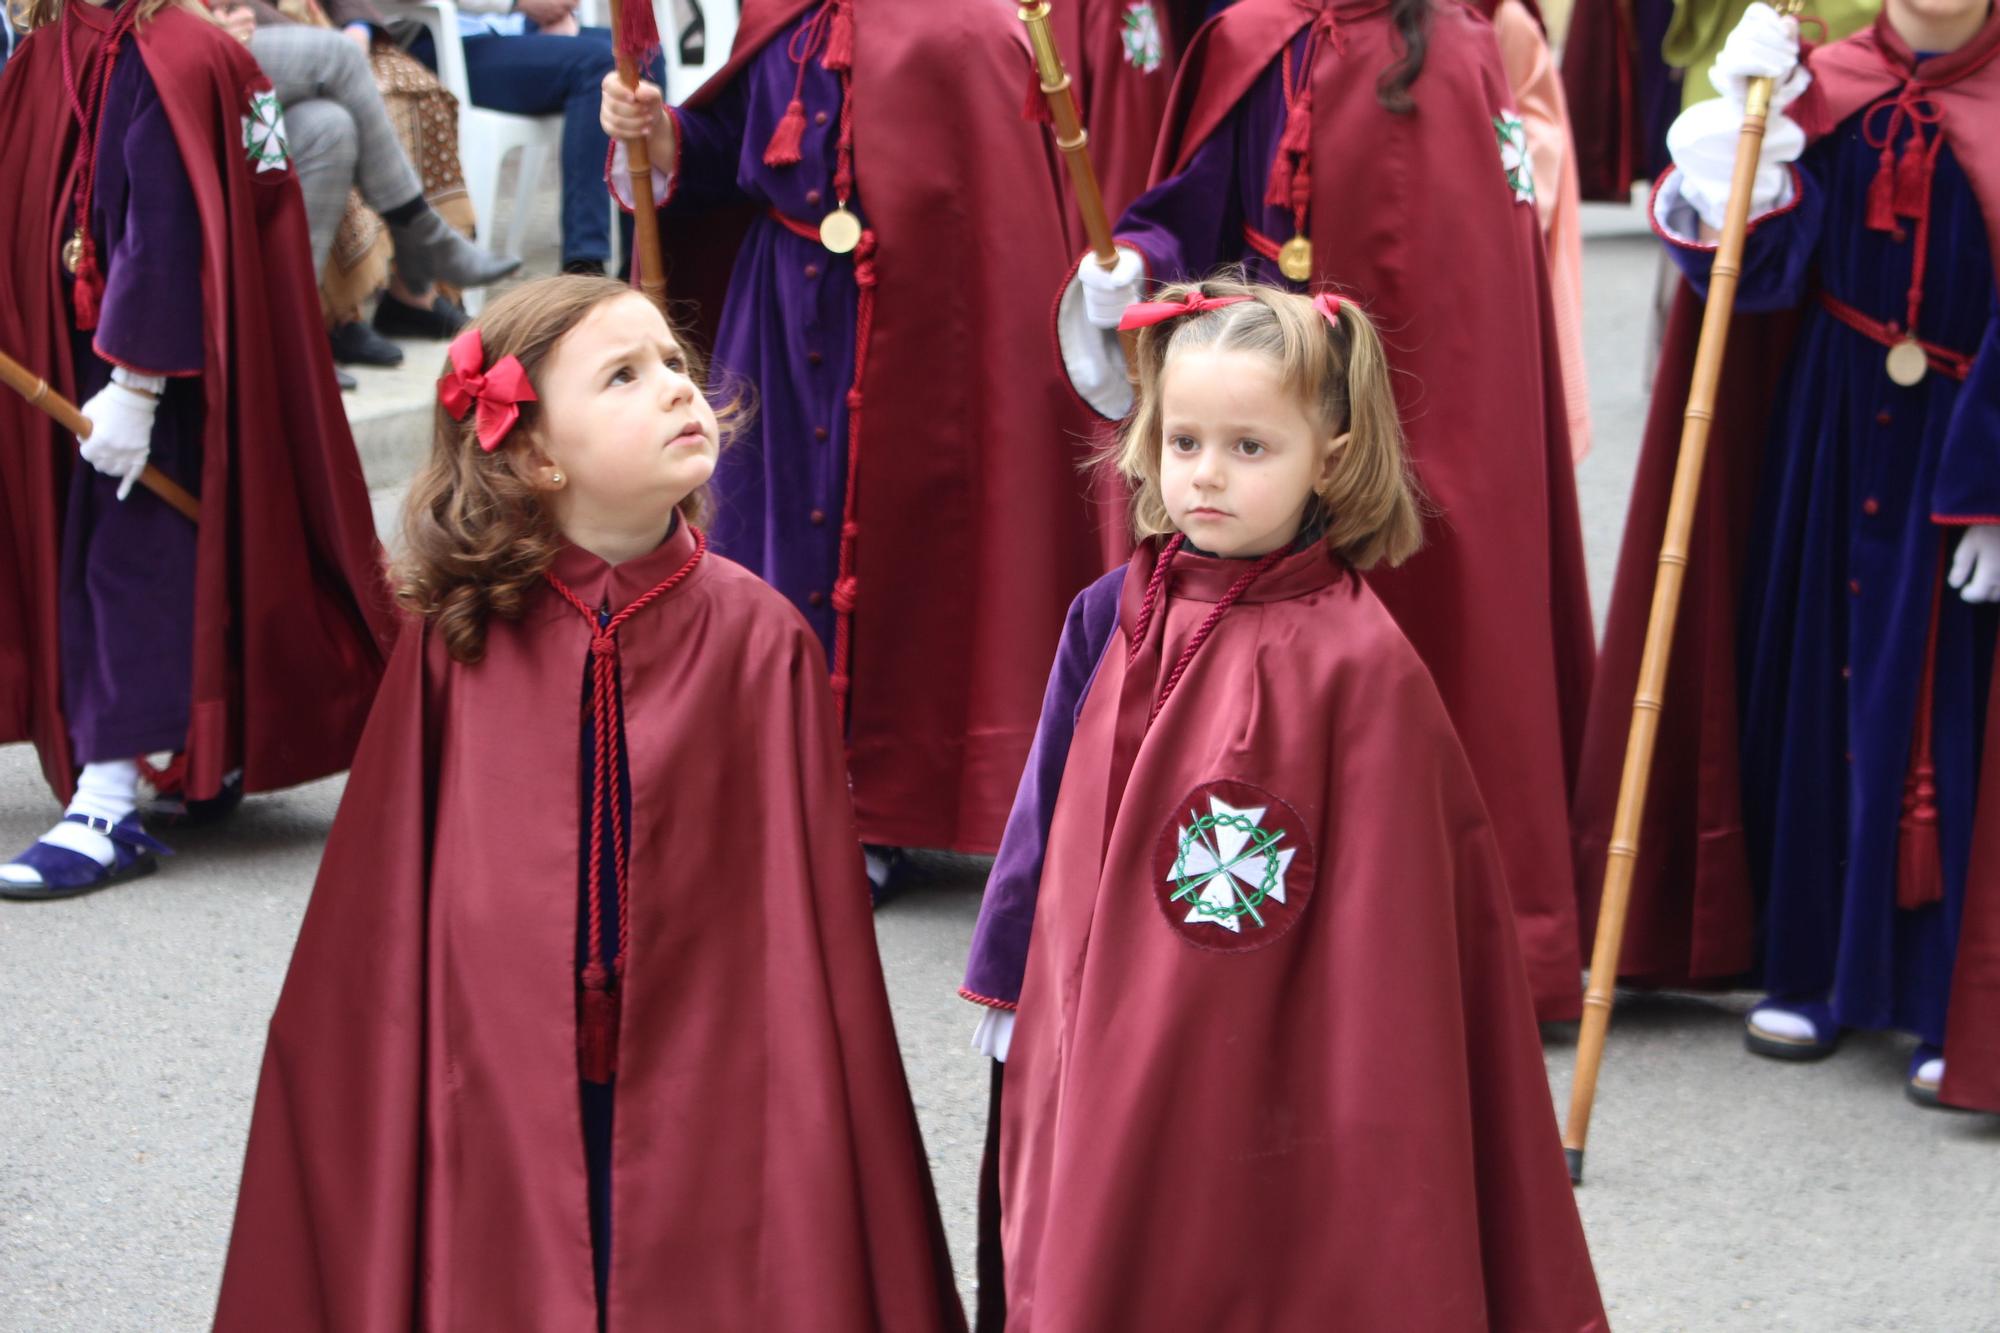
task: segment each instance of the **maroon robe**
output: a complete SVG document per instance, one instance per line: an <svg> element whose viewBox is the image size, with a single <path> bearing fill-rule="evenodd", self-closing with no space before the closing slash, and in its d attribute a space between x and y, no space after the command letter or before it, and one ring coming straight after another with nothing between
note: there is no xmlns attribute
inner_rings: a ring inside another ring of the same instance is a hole
<svg viewBox="0 0 2000 1333"><path fill-rule="evenodd" d="M1727 984L1756 966L1757 907L1743 825L1738 728L1737 609L1763 451L1773 404L1790 353L1799 312L1733 316L1662 706L1661 742L1654 756L1619 970L1621 978L1641 985ZM1593 930L1703 305L1684 284L1668 324L1607 622L1573 814L1573 834L1587 930ZM1988 739L1983 764L1945 1044L1947 1076L1941 1095L1955 1105L2000 1111L2000 843L1990 833L2000 814L2000 751ZM1979 38L1945 60L1986 73L1926 90L1945 109L1942 131L1979 200L1996 253L2000 253L2000 141L1980 132L1999 112L2000 16L1990 16ZM1899 85L1912 55L1883 19L1872 28L1808 54L1815 83L1790 113L1815 140Z"/></svg>
<svg viewBox="0 0 2000 1333"><path fill-rule="evenodd" d="M270 86L242 45L193 14L171 6L137 27L119 58L144 60L172 126L202 222L203 382L202 521L197 539L194 652L186 782L189 797L214 796L226 772L240 766L248 791L281 788L339 771L350 763L394 628L367 489L341 404L320 318L300 192L291 169L255 171L246 156L243 122L251 95ZM0 482L9 575L0 579L0 741L34 740L50 787L66 799L76 768L61 704L57 622L61 501L76 461L74 438L12 392L0 392ZM8 148L0 154L0 192L20 202L0 270L0 348L75 398L66 274L56 257L67 236L77 132L61 78L60 29L51 25L25 39L0 82L0 115ZM76 68L87 71L113 13L78 3L73 34Z"/></svg>
<svg viewBox="0 0 2000 1333"><path fill-rule="evenodd" d="M1091 504L1080 472L1091 420L1043 359L1051 314L1043 299L1076 261L1065 217L1066 188L1050 136L1020 117L1031 64L1024 29L1010 5L938 5L932 0L858 0L853 12L853 166L860 217L877 238L873 314L860 345L858 462L852 669L847 738L857 819L868 842L989 852L996 848L1039 711L1039 677L1056 643L1070 597L1104 568L1097 531L1117 521ZM671 292L692 302L703 343L712 346L735 255L753 210L737 206L662 218ZM754 0L746 6L729 63L687 101L692 108L710 105L763 47L812 5L812 0ZM818 215L793 220L816 228Z"/></svg>
<svg viewBox="0 0 2000 1333"><path fill-rule="evenodd" d="M522 620L492 624L484 662L457 665L424 627L409 628L390 667L329 842L267 1046L217 1321L218 1330L592 1329L595 1317L574 1001L581 784L578 699L592 634L573 608L545 586L530 594ZM612 1149L612 1251L605 1326L610 1329L960 1330L963 1323L888 1010L821 650L795 611L752 575L714 554L618 630L631 801L630 898ZM693 539L684 524L656 553L614 567L567 547L555 569L585 604L624 607L687 562Z"/></svg>
<svg viewBox="0 0 2000 1333"><path fill-rule="evenodd" d="M1009 1333L1135 1329L1394 1329L1402 1333L1603 1333L1608 1330L1562 1157L1495 835L1462 748L1423 664L1373 593L1321 545L1283 559L1250 586L1199 650L1148 730L1146 716L1188 641L1247 563L1179 556L1133 667L1127 661L1158 548L1149 542L1128 565L1119 619L1081 708L1057 798L1002 1097L1001 1184Z"/></svg>
<svg viewBox="0 0 2000 1333"><path fill-rule="evenodd" d="M1594 656L1594 642L1553 312L1537 211L1508 189L1493 120L1514 102L1489 24L1458 4L1433 11L1424 71L1411 89L1416 112L1392 114L1377 101L1376 81L1402 51L1392 23L1371 0L1338 0L1336 37L1314 59L1310 231L1316 268L1312 279L1357 299L1382 331L1417 477L1436 512L1425 521L1425 548L1402 567L1367 575L1436 680L1493 814L1531 986L1543 1021L1576 1018L1581 1012L1581 965L1567 817ZM1154 166L1155 186L1184 169L1317 12L1292 0L1240 0L1201 31L1186 54Z"/></svg>

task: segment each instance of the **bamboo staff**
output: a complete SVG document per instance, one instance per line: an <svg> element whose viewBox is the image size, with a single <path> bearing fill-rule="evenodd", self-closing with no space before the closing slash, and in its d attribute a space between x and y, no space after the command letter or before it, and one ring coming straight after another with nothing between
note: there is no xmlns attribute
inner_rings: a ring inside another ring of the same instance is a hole
<svg viewBox="0 0 2000 1333"><path fill-rule="evenodd" d="M646 138L640 136L625 141L633 193L634 235L638 255L641 291L664 312L666 305L666 280L652 184L652 170ZM620 79L628 90L636 89L641 79L640 66L661 46L650 0L610 0L610 20L615 39L616 68Z"/></svg>
<svg viewBox="0 0 2000 1333"><path fill-rule="evenodd" d="M1078 201L1094 260L1107 272L1116 267L1118 256L1098 177L1088 151L1088 137L1075 99L1072 82L1058 50L1049 24L1050 0L1039 0L1019 6L1018 15L1027 27L1041 87L1053 117L1057 148L1062 152ZM1120 334L1129 373L1135 368L1136 333Z"/></svg>
<svg viewBox="0 0 2000 1333"><path fill-rule="evenodd" d="M1582 1182L1585 1146L1610 1015L1657 736L1664 689L1719 382L1742 261L1752 194L1774 87L1770 77L1749 80L1725 219L1711 272L1661 551L1613 826L1563 1142L1572 1183ZM1796 14L1799 0L1785 0L1779 13Z"/></svg>
<svg viewBox="0 0 2000 1333"><path fill-rule="evenodd" d="M0 379L67 430L80 438L88 438L92 430L91 422L68 400L53 391L45 379L35 375L3 353L0 353ZM152 464L147 464L138 480L141 484L193 523L200 524L199 500Z"/></svg>

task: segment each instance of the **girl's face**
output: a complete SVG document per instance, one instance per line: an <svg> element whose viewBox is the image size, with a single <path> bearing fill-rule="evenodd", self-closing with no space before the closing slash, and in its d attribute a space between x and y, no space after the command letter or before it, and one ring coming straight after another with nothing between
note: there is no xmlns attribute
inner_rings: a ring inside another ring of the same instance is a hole
<svg viewBox="0 0 2000 1333"><path fill-rule="evenodd" d="M1172 523L1197 546L1220 557L1257 557L1288 545L1297 535L1314 491L1326 482L1345 436L1329 437L1280 379L1269 359L1257 353L1193 347L1171 353L1162 373L1162 495Z"/></svg>
<svg viewBox="0 0 2000 1333"><path fill-rule="evenodd" d="M628 532L656 522L664 532L674 507L709 479L719 450L716 415L689 374L689 363L657 307L637 292L600 303L556 344L542 366L537 385L541 411L535 439L546 462L539 467L561 528L574 538L578 530Z"/></svg>

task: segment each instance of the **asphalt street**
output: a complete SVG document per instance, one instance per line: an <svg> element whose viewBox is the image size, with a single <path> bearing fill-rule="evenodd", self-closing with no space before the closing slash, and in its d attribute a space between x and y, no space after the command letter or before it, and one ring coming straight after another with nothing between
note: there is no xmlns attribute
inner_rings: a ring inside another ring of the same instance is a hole
<svg viewBox="0 0 2000 1333"><path fill-rule="evenodd" d="M65 904L0 906L0 1330L181 1330L207 1327L222 1262L263 1034L343 783L338 779L251 801L226 827L182 836L179 856L152 880ZM1960 1333L2000 1330L2000 1118L1921 1110L1904 1100L1899 1083L1910 1042L1892 1037L1857 1037L1827 1063L1800 1068L1753 1059L1740 1046L1740 1017L1751 996L1630 998L1617 1010L1580 1202L1606 1301L1620 1332L1885 1330ZM924 856L916 887L878 913L878 932L902 1044L962 1282L969 1294L976 1171L984 1131L986 1068L966 1047L977 1013L954 996L985 868L974 859ZM1578 474L1600 616L1636 453L1655 249L1624 214L1593 213L1586 258L1587 324L1598 446ZM0 850L24 846L57 814L26 746L0 750ZM1549 1033L1551 1095L1566 1097L1574 1033ZM1410 1283L1423 1282L1423 1256L1411 1255Z"/></svg>

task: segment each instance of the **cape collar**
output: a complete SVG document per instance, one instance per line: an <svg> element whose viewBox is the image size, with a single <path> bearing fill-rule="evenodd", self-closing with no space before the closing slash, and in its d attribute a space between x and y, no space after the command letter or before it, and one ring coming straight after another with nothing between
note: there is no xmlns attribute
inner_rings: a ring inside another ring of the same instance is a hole
<svg viewBox="0 0 2000 1333"><path fill-rule="evenodd" d="M578 546L566 543L558 550L551 571L590 606L608 606L614 613L667 579L693 555L695 543L692 526L676 515L671 529L658 548L648 554L614 565ZM575 613L552 594L550 600L559 615L574 617ZM699 566L693 575L666 596L672 597L699 577L703 571Z"/></svg>

